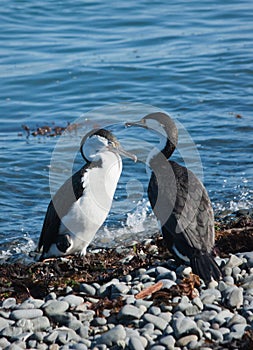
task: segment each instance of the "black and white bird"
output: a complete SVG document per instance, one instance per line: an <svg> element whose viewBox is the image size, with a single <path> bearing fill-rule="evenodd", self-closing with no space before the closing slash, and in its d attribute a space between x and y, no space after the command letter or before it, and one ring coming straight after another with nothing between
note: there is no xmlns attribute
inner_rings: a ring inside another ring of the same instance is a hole
<svg viewBox="0 0 253 350"><path fill-rule="evenodd" d="M160 141L159 145L150 152L148 159L148 164L152 171L148 188L148 195L151 206L161 226L162 233L166 244L175 257L181 261L188 263L192 267L192 271L197 274L207 283L212 279L219 280L221 275L219 268L214 259L212 252L214 245L215 234L214 229L214 218L212 206L209 197L205 188L198 178L188 169L171 160L168 160L174 151L178 141L178 130L173 120L164 113L159 112L149 114L137 122L132 122L126 123L126 126L137 126L145 128L155 132L159 137Z"/></svg>
<svg viewBox="0 0 253 350"><path fill-rule="evenodd" d="M89 132L81 141L80 150L82 156L86 162L84 166L65 182L56 193L50 202L47 210L38 245L38 251L42 252L40 260L51 257L57 257L79 253L81 255L85 255L87 247L90 243L98 230L104 222L110 210L112 204L113 198L122 170L122 160L120 155L124 155L136 161L137 157L122 149L119 142L116 138L110 131L103 129L97 129Z"/></svg>

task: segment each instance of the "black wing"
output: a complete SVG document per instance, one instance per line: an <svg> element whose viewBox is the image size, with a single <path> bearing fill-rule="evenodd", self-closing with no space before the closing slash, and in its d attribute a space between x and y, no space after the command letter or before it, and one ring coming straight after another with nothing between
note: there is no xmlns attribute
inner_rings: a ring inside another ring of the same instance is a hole
<svg viewBox="0 0 253 350"><path fill-rule="evenodd" d="M180 250L190 255L196 249L205 252L210 252L214 244L213 211L209 197L203 185L191 171L173 161L169 161L162 164L157 170L153 169L148 189L148 194L151 205L156 216L161 223L166 240L170 247L174 244L181 249Z"/></svg>
<svg viewBox="0 0 253 350"><path fill-rule="evenodd" d="M91 164L88 163L78 171L64 183L56 193L53 198L50 202L46 213L40 237L38 247L39 252L43 246L43 253L48 251L51 245L56 242L57 237L61 223L61 219L66 215L73 203L81 197L83 193L83 187L81 183L81 179L85 172L90 168Z"/></svg>

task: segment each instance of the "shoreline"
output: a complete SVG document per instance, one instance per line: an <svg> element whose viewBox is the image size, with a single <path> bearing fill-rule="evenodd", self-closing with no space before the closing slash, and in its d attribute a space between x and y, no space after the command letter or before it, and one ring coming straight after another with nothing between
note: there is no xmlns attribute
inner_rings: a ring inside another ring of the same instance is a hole
<svg viewBox="0 0 253 350"><path fill-rule="evenodd" d="M141 243L129 247L110 249L90 249L83 259L76 257L53 259L46 262L27 265L16 263L5 263L0 265L0 348L7 349L14 345L18 348L61 349L92 349L96 350L111 349L147 349L154 350L178 349L249 349L253 344L253 216L251 211L239 211L233 216L225 217L216 222L216 246L220 256L215 259L222 268L224 276L219 283L211 282L208 287L200 283L189 267L176 265L170 254L164 246L161 236L157 234ZM144 293L142 297L138 297L139 292Z"/></svg>

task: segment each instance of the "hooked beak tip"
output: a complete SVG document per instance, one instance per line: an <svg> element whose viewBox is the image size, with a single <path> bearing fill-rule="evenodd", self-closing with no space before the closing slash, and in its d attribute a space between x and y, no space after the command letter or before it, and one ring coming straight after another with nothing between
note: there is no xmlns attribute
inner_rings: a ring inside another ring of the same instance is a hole
<svg viewBox="0 0 253 350"><path fill-rule="evenodd" d="M126 128L130 127L134 125L134 123L130 122L126 122L125 125Z"/></svg>

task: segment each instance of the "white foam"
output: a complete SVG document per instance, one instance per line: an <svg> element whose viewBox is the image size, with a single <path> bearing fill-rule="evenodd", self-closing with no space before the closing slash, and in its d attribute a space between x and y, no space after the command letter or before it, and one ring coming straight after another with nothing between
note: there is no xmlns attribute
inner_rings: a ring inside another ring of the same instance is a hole
<svg viewBox="0 0 253 350"><path fill-rule="evenodd" d="M140 241L149 237L153 235L158 229L158 225L157 221L152 212L150 214L150 204L148 200L143 199L138 202L134 211L127 214L127 218L121 227L110 227L106 226L99 230L97 234L93 243L96 245L110 247L120 245L127 245L133 242Z"/></svg>

